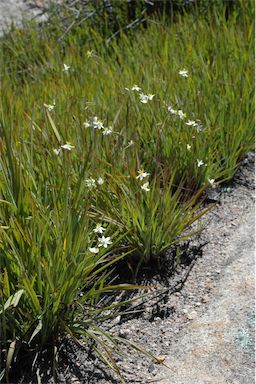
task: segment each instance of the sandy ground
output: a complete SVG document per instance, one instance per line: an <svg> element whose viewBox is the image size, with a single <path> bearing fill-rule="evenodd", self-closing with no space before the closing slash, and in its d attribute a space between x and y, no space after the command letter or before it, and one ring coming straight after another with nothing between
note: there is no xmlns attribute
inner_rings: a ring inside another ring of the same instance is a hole
<svg viewBox="0 0 256 384"><path fill-rule="evenodd" d="M252 384L254 380L254 288L255 284L254 271L254 218L254 212L250 211L242 218L239 228L234 232L226 249L226 258L224 272L218 286L213 290L211 302L206 313L193 321L180 336L178 342L172 344L166 362L171 367L160 375L162 384L188 384L192 383L203 384Z"/></svg>

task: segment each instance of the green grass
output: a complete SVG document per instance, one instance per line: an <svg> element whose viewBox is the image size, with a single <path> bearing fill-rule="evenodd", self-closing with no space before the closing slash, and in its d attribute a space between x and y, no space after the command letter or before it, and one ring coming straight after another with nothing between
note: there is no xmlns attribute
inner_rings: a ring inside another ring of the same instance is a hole
<svg viewBox="0 0 256 384"><path fill-rule="evenodd" d="M254 26L250 7L245 6L239 14L233 13L227 21L222 14L213 14L211 20L195 15L185 15L173 25L154 20L148 22L149 27L106 42L95 29L82 27L71 34L67 34L61 43L55 42L59 32L56 26L54 33L49 26L39 30L31 24L21 31L14 30L0 41L2 56L0 67L1 100L0 111L0 211L1 335L2 357L6 364L5 373L7 380L11 363L21 347L30 350L55 342L60 332L79 333L99 344L106 362L119 374L111 355L111 347L99 337L101 320L105 317L104 306L99 310L97 304L104 293L132 287L115 285L112 272L115 262L128 255L133 262L135 276L142 265L157 259L161 267L161 254L189 234L191 224L203 214L200 209L200 195L205 188L232 179L241 160L254 146ZM102 121L105 128L111 127L112 133L95 128L95 116ZM141 102L140 93L155 95L146 103ZM93 230L98 223L103 227L101 235ZM178 72L183 69L188 70L188 77L182 77ZM130 90L135 83L142 91ZM116 316L118 308L113 308L110 316ZM187 125L188 120L196 121L195 126ZM145 174L140 181L138 171ZM63 64L71 66L66 72ZM106 248L102 245L107 237ZM73 147L64 147L68 143Z"/></svg>

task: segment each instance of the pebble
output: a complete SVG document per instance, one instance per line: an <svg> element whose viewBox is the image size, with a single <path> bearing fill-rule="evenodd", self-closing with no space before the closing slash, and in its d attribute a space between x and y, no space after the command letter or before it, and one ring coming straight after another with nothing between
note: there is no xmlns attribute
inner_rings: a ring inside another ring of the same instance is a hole
<svg viewBox="0 0 256 384"><path fill-rule="evenodd" d="M121 316L117 316L117 317L113 319L113 323L116 324L118 324L120 322L121 318Z"/></svg>
<svg viewBox="0 0 256 384"><path fill-rule="evenodd" d="M64 377L63 373L59 373L61 374L58 374L58 381L59 383L64 382L65 383L66 382L65 375Z"/></svg>
<svg viewBox="0 0 256 384"><path fill-rule="evenodd" d="M149 373L152 373L155 369L155 368L154 364L150 364L148 370Z"/></svg>
<svg viewBox="0 0 256 384"><path fill-rule="evenodd" d="M213 287L214 286L212 282L208 283L205 285L205 287L206 289L211 290Z"/></svg>
<svg viewBox="0 0 256 384"><path fill-rule="evenodd" d="M159 364L163 363L165 361L166 357L165 355L158 355L160 356L156 356L156 361L157 359L156 363Z"/></svg>
<svg viewBox="0 0 256 384"><path fill-rule="evenodd" d="M204 295L201 299L202 302L205 303L209 302L209 296L208 295Z"/></svg>
<svg viewBox="0 0 256 384"><path fill-rule="evenodd" d="M120 329L119 332L119 336L125 338L127 338L129 334L129 331L126 329Z"/></svg>
<svg viewBox="0 0 256 384"><path fill-rule="evenodd" d="M135 332L136 331L137 332L141 330L136 329L137 327L133 324L130 323L128 324L129 328L128 332Z"/></svg>
<svg viewBox="0 0 256 384"><path fill-rule="evenodd" d="M190 320L192 320L196 318L197 316L197 315L196 311L192 311L188 313L187 314L187 318Z"/></svg>

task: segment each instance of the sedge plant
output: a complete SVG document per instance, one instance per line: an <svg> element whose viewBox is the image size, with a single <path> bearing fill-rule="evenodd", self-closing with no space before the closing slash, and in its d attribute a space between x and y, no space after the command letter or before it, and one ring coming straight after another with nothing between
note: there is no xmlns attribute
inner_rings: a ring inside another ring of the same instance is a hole
<svg viewBox="0 0 256 384"><path fill-rule="evenodd" d="M109 175L105 187L104 192L100 191L100 193L95 192L95 204L92 208L92 216L100 217L116 226L122 232L126 233L123 239L125 245L134 250L129 258L132 262L135 278L141 266L149 265L155 262L161 267L164 253L174 245L196 233L195 229L191 230L191 225L202 217L206 210L199 209L200 205L199 200L202 190L191 197L191 192L187 191L182 180L179 185L174 184L175 176L175 170L171 174L159 174L151 178L149 173L143 169L139 169L137 173L133 172L128 176L119 176Z"/></svg>
<svg viewBox="0 0 256 384"><path fill-rule="evenodd" d="M36 133L31 134L29 143L21 137L19 143L13 144L7 128L1 125L0 183L1 187L0 204L1 219L0 224L0 282L1 304L0 314L1 348L1 360L5 362L5 366L1 366L1 378L5 377L6 381L10 382L10 368L18 358L21 351L37 357L39 351L49 345L55 350L59 334L68 332L76 341L76 334L82 335L84 339L93 341L93 348L119 376L119 370L113 359L110 346L115 339L101 329L101 322L106 318L115 317L124 303L112 305L108 300L105 305L102 295L124 289L135 289L129 284L116 285L111 274L114 262L125 256L119 252L116 256L111 251L122 238L109 227L103 237L101 231L95 229L95 224L88 215L89 198L82 182L86 166L81 167L81 173L74 178L71 171L71 145L63 144L62 153L58 158L53 151L51 156L47 155L43 158L39 156ZM54 134L58 137L58 130Z"/></svg>

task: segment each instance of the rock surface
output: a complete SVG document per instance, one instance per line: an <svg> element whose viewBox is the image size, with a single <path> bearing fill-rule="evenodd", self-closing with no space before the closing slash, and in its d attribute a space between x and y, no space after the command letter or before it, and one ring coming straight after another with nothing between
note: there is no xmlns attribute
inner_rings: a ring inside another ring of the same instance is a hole
<svg viewBox="0 0 256 384"><path fill-rule="evenodd" d="M212 293L212 299L207 312L192 322L180 336L177 342L172 344L166 363L170 368L161 375L161 384L189 384L193 383L202 384L252 384L254 379L254 279L254 212L252 211L242 218L239 229L234 233L226 250L225 271L218 286Z"/></svg>
<svg viewBox="0 0 256 384"><path fill-rule="evenodd" d="M21 27L24 19L31 19L36 17L38 22L41 22L47 20L47 15L44 10L44 7L48 7L50 3L55 3L55 4L59 2L59 0L54 0L56 1L50 0L0 0L0 36L7 30L12 22Z"/></svg>

